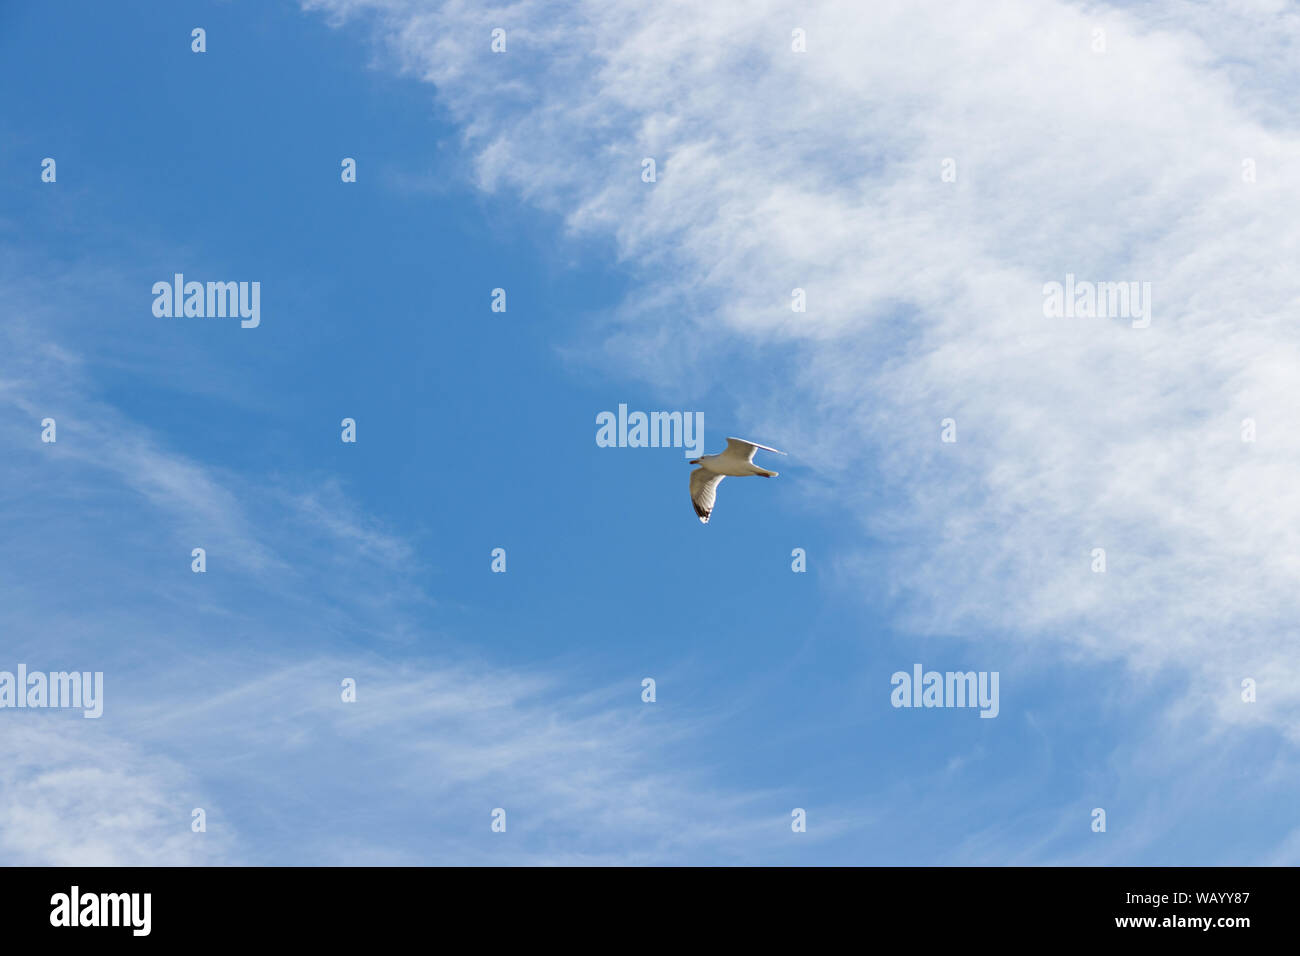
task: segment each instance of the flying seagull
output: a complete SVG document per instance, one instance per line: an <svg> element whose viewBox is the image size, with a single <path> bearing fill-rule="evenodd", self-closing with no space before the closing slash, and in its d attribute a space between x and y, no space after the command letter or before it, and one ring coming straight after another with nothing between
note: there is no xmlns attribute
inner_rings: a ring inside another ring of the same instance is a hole
<svg viewBox="0 0 1300 956"><path fill-rule="evenodd" d="M733 437L728 437L726 451L716 455L707 455L688 463L701 465L690 474L690 492L695 511L701 523L707 524L715 504L717 487L725 476L751 476L776 477L778 472L767 470L752 464L756 450L761 449L779 454L786 454L773 448Z"/></svg>

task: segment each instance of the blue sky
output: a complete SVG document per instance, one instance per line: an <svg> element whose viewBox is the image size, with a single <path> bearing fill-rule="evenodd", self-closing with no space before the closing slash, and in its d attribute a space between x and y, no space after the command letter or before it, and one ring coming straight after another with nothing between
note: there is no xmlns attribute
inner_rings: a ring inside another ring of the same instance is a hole
<svg viewBox="0 0 1300 956"><path fill-rule="evenodd" d="M0 710L0 858L13 863L564 863L1211 864L1296 862L1297 706L1290 474L1298 449L1287 433L1296 350L1286 326L1288 279L1269 252L1300 247L1285 185L1300 165L1294 117L1266 95L1291 78L1243 68L1231 35L1176 4L1118 9L1008 3L978 22L1003 45L982 46L965 12L950 25L844 3L696 13L527 3L479 12L414 2L10 5L0 11L0 287L6 307L0 352L4 505L2 669L104 671L105 714ZM775 482L725 482L707 528L691 512L682 450L597 447L595 418L619 407L704 412L706 451L737 434L787 450ZM1042 318L1040 286L1067 273L1154 282L1158 314L1146 338L1120 320L1065 325ZM261 281L261 325L153 316L151 286L179 271L191 279ZM891 707L891 675L913 667L1000 673L1000 713ZM1115 141L1072 145L1044 121L1074 107L1080 128L1136 96L1150 100ZM1262 438L1244 459L1236 422L1258 417ZM1241 193L1240 156L1259 156L1258 191ZM876 37L881 63L854 58L853 37ZM1275 31L1296 29L1262 4L1250 12ZM793 286L808 288L809 313L790 312ZM1240 702L1240 678L1258 680L1260 701ZM958 156L957 182L940 181L940 159ZM341 158L357 159L358 182L340 183ZM658 182L641 182L642 157L658 158ZM207 548L207 573L190 572L191 548ZM1105 576L1088 567L1095 546L1108 548ZM58 420L58 442L39 441L44 416ZM357 444L339 441L343 417L357 420ZM803 25L810 48L792 53L790 29ZM487 49L497 25L507 29L507 53ZM791 572L791 549L807 550L808 572ZM190 51L193 27L207 30L207 52ZM947 61L968 83L923 69Z"/></svg>

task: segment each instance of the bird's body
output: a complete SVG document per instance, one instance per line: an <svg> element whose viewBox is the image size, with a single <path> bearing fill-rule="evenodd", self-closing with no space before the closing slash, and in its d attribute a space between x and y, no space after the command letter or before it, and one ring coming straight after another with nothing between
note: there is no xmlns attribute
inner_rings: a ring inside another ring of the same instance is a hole
<svg viewBox="0 0 1300 956"><path fill-rule="evenodd" d="M756 450L761 449L779 454L785 454L773 448L737 438L727 438L727 450L719 454L702 456L689 462L700 466L690 474L690 491L693 505L701 523L707 524L715 504L717 487L724 477L758 476L776 477L779 473L754 465L753 460Z"/></svg>

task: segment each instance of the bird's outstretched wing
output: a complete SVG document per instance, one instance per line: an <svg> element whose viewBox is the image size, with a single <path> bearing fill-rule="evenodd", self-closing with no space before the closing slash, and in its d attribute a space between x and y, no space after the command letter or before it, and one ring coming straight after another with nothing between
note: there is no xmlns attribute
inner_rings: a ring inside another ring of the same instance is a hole
<svg viewBox="0 0 1300 956"><path fill-rule="evenodd" d="M711 472L700 466L692 471L690 477L690 492L693 505L696 513L702 523L707 524L715 503L717 487L725 476Z"/></svg>
<svg viewBox="0 0 1300 956"><path fill-rule="evenodd" d="M746 462L752 462L756 450L760 449L784 455L785 453L770 447L734 437L727 437L727 450L722 454L737 458Z"/></svg>

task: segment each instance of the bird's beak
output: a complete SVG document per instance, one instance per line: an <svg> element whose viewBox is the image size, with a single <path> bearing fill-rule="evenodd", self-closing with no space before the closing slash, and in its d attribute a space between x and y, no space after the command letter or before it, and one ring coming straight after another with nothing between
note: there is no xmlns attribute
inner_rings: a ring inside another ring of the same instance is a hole
<svg viewBox="0 0 1300 956"><path fill-rule="evenodd" d="M699 464L699 459L694 459L687 462L690 464Z"/></svg>

